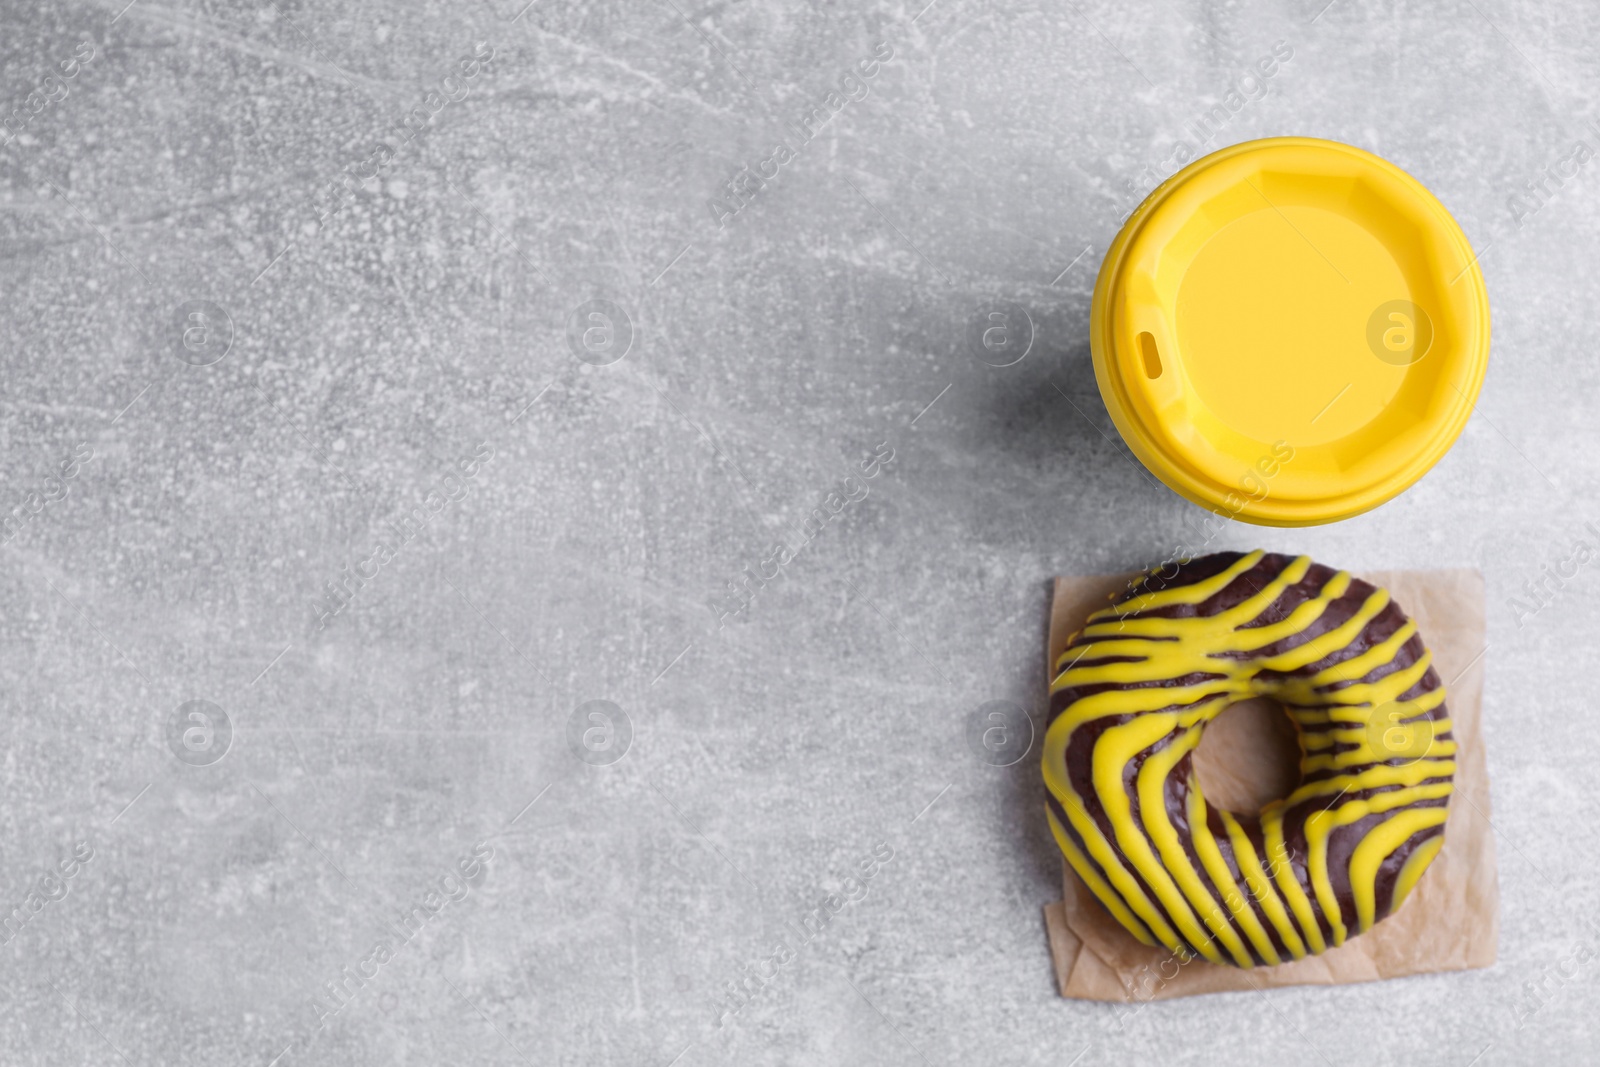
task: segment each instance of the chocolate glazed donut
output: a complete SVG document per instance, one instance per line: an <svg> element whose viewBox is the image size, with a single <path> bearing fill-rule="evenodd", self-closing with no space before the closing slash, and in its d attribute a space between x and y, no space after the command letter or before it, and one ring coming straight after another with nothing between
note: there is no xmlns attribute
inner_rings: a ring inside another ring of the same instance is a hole
<svg viewBox="0 0 1600 1067"><path fill-rule="evenodd" d="M1074 636L1055 666L1043 762L1050 827L1066 859L1110 913L1140 941L1218 963L1248 967L1281 963L1334 948L1397 910L1440 848L1456 762L1444 690L1416 627L1384 590L1302 557L1257 552L1213 554L1144 574ZM1190 760L1207 724L1229 705L1251 697L1267 697L1283 706L1299 731L1301 784L1289 795L1252 815L1222 811L1204 800Z"/></svg>

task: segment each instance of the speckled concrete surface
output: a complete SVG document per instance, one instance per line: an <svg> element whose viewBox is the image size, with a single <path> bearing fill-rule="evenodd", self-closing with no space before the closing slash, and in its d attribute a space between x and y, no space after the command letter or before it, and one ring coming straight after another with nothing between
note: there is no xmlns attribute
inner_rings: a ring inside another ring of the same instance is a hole
<svg viewBox="0 0 1600 1067"><path fill-rule="evenodd" d="M0 1062L19 1064L1400 1064L1578 1063L1594 1058L1600 962L1568 917L1597 909L1594 709L1600 565L1581 567L1543 611L1513 603L1599 522L1596 163L1527 193L1596 131L1600 14L1586 3L1087 3L612 0L28 4L0 6L0 247L4 544L0 551L0 693L6 730L0 909L7 913ZM1480 250L1495 315L1493 365L1476 415L1448 459L1404 497L1353 522L1295 533L1230 526L1215 545L1303 550L1348 568L1479 566L1489 587L1486 718L1505 896L1500 964L1480 973L1158 1004L1131 1020L1055 997L1039 910L1059 885L1033 758L993 767L967 746L969 718L991 700L1042 714L1047 579L1155 563L1201 513L1143 476L1117 440L1088 369L1086 319L1093 273L1117 223L1207 113L1274 47L1292 52L1203 147L1293 132L1345 140L1392 158L1436 191ZM1024 309L1034 333L1022 359L977 358L968 335L995 305ZM768 977L747 1004L725 986L753 972Z"/></svg>

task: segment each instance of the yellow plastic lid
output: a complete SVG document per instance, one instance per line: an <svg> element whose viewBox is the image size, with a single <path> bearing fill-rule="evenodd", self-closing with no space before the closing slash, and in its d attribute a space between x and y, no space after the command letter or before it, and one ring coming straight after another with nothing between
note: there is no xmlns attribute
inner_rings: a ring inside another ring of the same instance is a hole
<svg viewBox="0 0 1600 1067"><path fill-rule="evenodd" d="M1092 301L1091 340L1096 379L1111 416L1131 449L1167 486L1208 509L1259 525L1302 526L1337 521L1381 505L1413 484L1449 450L1469 418L1487 366L1490 328L1486 288L1467 239L1445 208L1415 179L1384 159L1348 145L1310 138L1273 138L1232 146L1195 161L1158 187L1128 219L1104 258Z"/></svg>

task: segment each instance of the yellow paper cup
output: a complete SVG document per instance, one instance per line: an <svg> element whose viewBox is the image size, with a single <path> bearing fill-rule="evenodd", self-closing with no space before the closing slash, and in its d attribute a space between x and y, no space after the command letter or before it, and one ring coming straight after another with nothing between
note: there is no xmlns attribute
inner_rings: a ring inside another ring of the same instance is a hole
<svg viewBox="0 0 1600 1067"><path fill-rule="evenodd" d="M1215 512L1264 526L1305 526L1337 521L1376 507L1410 487L1449 450L1469 418L1487 366L1490 328L1487 294L1469 242L1447 211L1417 180L1383 159L1349 145L1309 138L1272 138L1229 147L1194 162L1160 185L1128 219L1105 256L1096 284L1091 315L1091 343L1097 383L1112 418L1131 449L1156 476L1184 497Z"/></svg>

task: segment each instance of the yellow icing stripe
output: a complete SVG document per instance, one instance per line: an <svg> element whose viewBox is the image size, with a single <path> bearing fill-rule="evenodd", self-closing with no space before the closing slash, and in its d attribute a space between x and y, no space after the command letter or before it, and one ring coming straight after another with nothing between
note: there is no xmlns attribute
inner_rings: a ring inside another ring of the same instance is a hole
<svg viewBox="0 0 1600 1067"><path fill-rule="evenodd" d="M1149 652L1152 643L1151 639L1119 637L1100 640L1064 652L1057 660L1057 674L1080 661L1087 663L1104 657L1119 656L1132 656L1145 657Z"/></svg>
<svg viewBox="0 0 1600 1067"><path fill-rule="evenodd" d="M1145 944L1155 946L1159 944L1142 921L1135 916L1117 893L1101 876L1099 872L1071 839L1060 823L1054 811L1047 808L1047 816L1051 830L1064 856L1087 886L1122 926Z"/></svg>
<svg viewBox="0 0 1600 1067"><path fill-rule="evenodd" d="M1173 731L1177 717L1170 714L1153 714L1104 730L1096 746L1093 759L1093 777L1097 794L1114 829L1119 850L1130 859L1189 945L1212 962L1221 962L1220 954L1213 946L1165 867L1156 857L1142 824L1132 816L1131 800L1122 787L1123 769L1130 760Z"/></svg>
<svg viewBox="0 0 1600 1067"><path fill-rule="evenodd" d="M1151 591L1139 591L1127 601L1102 610L1090 616L1090 621L1094 622L1108 615L1138 613L1180 605L1193 605L1202 603L1223 590L1237 577L1252 569L1264 555L1264 551L1256 550L1244 556L1220 573L1197 583ZM1146 583L1156 572L1152 571L1145 578Z"/></svg>
<svg viewBox="0 0 1600 1067"><path fill-rule="evenodd" d="M1338 705L1366 704L1380 705L1392 702L1422 679L1431 664L1431 657L1425 653L1416 663L1409 667L1386 676L1374 683L1358 683L1345 686L1334 693ZM1327 683L1315 679L1311 684L1316 687Z"/></svg>
<svg viewBox="0 0 1600 1067"><path fill-rule="evenodd" d="M1283 814L1281 806L1270 806L1262 813L1262 825L1264 840L1269 857L1277 862L1274 873L1274 883L1294 916L1312 954L1319 954L1328 948L1309 897L1296 879L1283 833Z"/></svg>
<svg viewBox="0 0 1600 1067"><path fill-rule="evenodd" d="M1416 631L1415 624L1409 620L1396 633L1383 642L1354 657L1343 660L1316 674L1309 683L1318 686L1345 682L1363 678L1377 669L1391 663L1402 646L1408 642ZM1352 685L1338 691L1338 697L1343 701L1349 694L1350 690L1356 688ZM1410 686L1402 686L1395 693L1402 692ZM1415 676L1420 677L1425 668ZM1376 684L1388 682L1387 678Z"/></svg>
<svg viewBox="0 0 1600 1067"><path fill-rule="evenodd" d="M1099 693L1082 699L1063 711L1056 721L1067 721L1073 729L1096 719L1113 716L1146 713L1169 713L1174 706L1192 706L1209 701L1216 704L1216 697L1230 695L1239 688L1232 683L1218 682L1200 686L1132 689Z"/></svg>
<svg viewBox="0 0 1600 1067"><path fill-rule="evenodd" d="M1302 556L1293 561L1275 578L1250 597L1235 606L1209 618L1209 626L1213 628L1225 627L1231 631L1254 620L1277 600L1289 586L1299 583L1308 571L1311 564L1309 557Z"/></svg>
<svg viewBox="0 0 1600 1067"><path fill-rule="evenodd" d="M1240 651L1253 652L1303 632L1309 626L1320 619L1330 603L1344 595L1352 581L1351 575L1339 571L1324 585L1315 599L1304 602L1294 609L1280 622L1252 628L1240 632Z"/></svg>
<svg viewBox="0 0 1600 1067"><path fill-rule="evenodd" d="M1180 941L1161 913L1150 901L1134 877L1127 869L1119 852L1101 833L1096 822L1084 811L1080 799L1066 779L1064 754L1070 731L1060 729L1063 723L1058 719L1046 732L1044 770L1047 787L1065 811L1073 829L1084 843L1090 856L1105 874L1124 901L1160 943L1174 948Z"/></svg>
<svg viewBox="0 0 1600 1067"><path fill-rule="evenodd" d="M1443 834L1439 834L1422 843L1406 860L1394 883L1390 912L1397 911L1407 898L1442 846L1444 839Z"/></svg>
<svg viewBox="0 0 1600 1067"><path fill-rule="evenodd" d="M1384 822L1365 837L1353 851L1350 860L1350 880L1356 907L1359 929L1364 931L1373 925L1376 905L1375 896L1376 875L1382 861L1418 831L1444 824L1448 810L1443 807L1409 809ZM1450 787L1444 786L1446 796Z"/></svg>
<svg viewBox="0 0 1600 1067"><path fill-rule="evenodd" d="M1232 924L1214 916L1220 916L1220 904L1206 888L1200 875L1194 868L1168 815L1165 803L1165 783L1174 766L1198 743L1201 732L1191 726L1187 731L1178 735L1164 748L1147 756L1137 778L1137 786L1145 831L1186 904L1198 915L1207 917L1205 926L1242 967L1253 966L1253 959Z"/></svg>
<svg viewBox="0 0 1600 1067"><path fill-rule="evenodd" d="M1423 715L1400 717L1398 705L1391 705L1393 717L1379 718L1386 728L1414 728L1424 731L1434 746L1450 746L1450 752L1440 752L1430 747L1420 754L1435 755L1448 755L1454 752L1454 740L1447 736L1453 728L1449 719L1428 719ZM1336 744L1366 746L1372 758L1379 758L1379 753L1371 749L1372 735L1366 727L1356 727L1348 729L1320 730L1315 732L1301 732L1301 747L1309 753L1330 749ZM1414 753L1400 753L1409 757Z"/></svg>
<svg viewBox="0 0 1600 1067"><path fill-rule="evenodd" d="M1288 651L1260 662L1259 670L1285 672L1299 670L1323 659L1333 653L1349 646L1371 621L1389 604L1389 593L1380 589L1371 594L1362 607L1340 626L1300 644ZM1285 683L1291 693L1297 686L1293 681Z"/></svg>
<svg viewBox="0 0 1600 1067"><path fill-rule="evenodd" d="M1252 843L1235 817L1230 812L1218 811L1227 830L1236 861L1251 893L1270 921L1294 960L1308 953L1297 928L1271 884L1271 876L1263 867Z"/></svg>
<svg viewBox="0 0 1600 1067"><path fill-rule="evenodd" d="M1237 927L1243 930L1258 954L1269 963L1278 963L1281 959L1268 934L1235 881L1208 823L1205 801L1191 779L1187 805L1187 814L1194 848L1212 882L1223 893L1223 902Z"/></svg>
<svg viewBox="0 0 1600 1067"><path fill-rule="evenodd" d="M1347 774L1320 780L1299 787L1287 797L1277 803L1287 808L1321 797L1337 797L1347 792L1356 792L1396 785L1411 786L1431 778L1450 778L1455 772L1455 762L1448 760L1422 759L1410 764L1400 766L1376 765L1355 775Z"/></svg>
<svg viewBox="0 0 1600 1067"><path fill-rule="evenodd" d="M1451 783L1413 786L1378 794L1370 799L1349 801L1333 810L1324 809L1307 817L1303 830L1309 853L1308 874L1322 910L1332 929L1332 943L1335 947L1345 941L1347 933L1326 863L1327 839L1334 829L1351 824L1371 814L1381 813L1422 800L1448 796L1452 790ZM1386 841L1397 825L1416 812L1440 812L1439 821L1443 820L1442 809L1423 808L1386 821L1367 835L1354 854L1376 841ZM1353 858L1349 875L1359 915L1364 892L1369 904L1373 897L1371 880L1363 881ZM1409 836L1410 832L1403 834L1378 856L1378 862ZM1362 931L1371 925L1370 915L1359 927ZM1376 874L1375 862L1371 874Z"/></svg>

